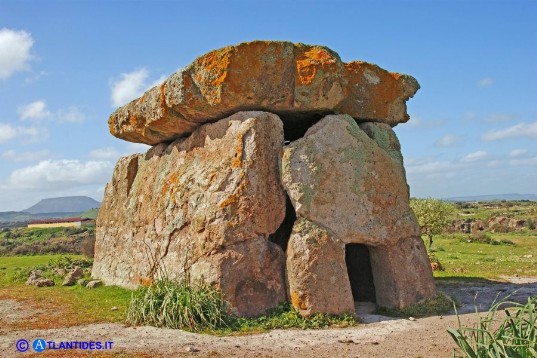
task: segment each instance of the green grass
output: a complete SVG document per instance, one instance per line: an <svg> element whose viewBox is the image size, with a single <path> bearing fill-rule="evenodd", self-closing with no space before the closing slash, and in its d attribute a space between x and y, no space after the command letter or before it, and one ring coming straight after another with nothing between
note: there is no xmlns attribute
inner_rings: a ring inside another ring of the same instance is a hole
<svg viewBox="0 0 537 358"><path fill-rule="evenodd" d="M442 315L452 310L453 308L454 301L447 297L446 295L439 293L434 297L426 299L424 302L412 304L402 309L386 308L381 307L376 310L378 314L395 317L423 317L435 315Z"/></svg>
<svg viewBox="0 0 537 358"><path fill-rule="evenodd" d="M225 304L219 291L207 285L193 286L183 281L160 280L148 287L142 287L133 293L127 316L127 322L136 325L150 325L159 327L176 328L190 331L210 333L218 335L236 333L246 333L259 332L272 329L296 328L305 329L324 328L332 326L342 327L354 325L358 323L354 316L350 314L334 316L319 314L304 318L288 304L282 304L261 317L249 318L235 317L226 313Z"/></svg>
<svg viewBox="0 0 537 358"><path fill-rule="evenodd" d="M468 235L457 234L436 236L434 241L433 248L434 254L440 261L445 270L433 272L435 277L451 277L455 276L468 277L480 277L490 279L499 279L501 275L512 276L516 275L525 276L537 276L537 234L529 235L520 235L516 233L509 233L505 234L490 234L495 241L511 240L515 245L493 245L485 243L471 242L464 240Z"/></svg>
<svg viewBox="0 0 537 358"><path fill-rule="evenodd" d="M66 287L61 285L62 279L58 277L53 277L57 285L50 287L42 287L28 286L19 281L15 281L20 272L26 271L35 266L45 266L51 261L57 261L65 255L37 255L35 256L0 256L0 299L8 299L23 300L29 307L46 308L48 312L42 318L34 321L21 322L14 328L49 328L99 322L124 322L132 291L114 286L106 286L95 289L88 289L78 285ZM83 259L83 255L68 255L73 259ZM116 306L117 310L112 311L112 307Z"/></svg>
<svg viewBox="0 0 537 358"><path fill-rule="evenodd" d="M522 358L537 357L537 331L536 327L537 297L529 297L526 304L521 304L502 300L494 303L486 315L482 316L476 311L477 318L472 327L463 327L459 319L458 329L449 328L448 332L459 348L453 355L457 357L518 357ZM499 317L503 306L509 306L505 311L505 317Z"/></svg>

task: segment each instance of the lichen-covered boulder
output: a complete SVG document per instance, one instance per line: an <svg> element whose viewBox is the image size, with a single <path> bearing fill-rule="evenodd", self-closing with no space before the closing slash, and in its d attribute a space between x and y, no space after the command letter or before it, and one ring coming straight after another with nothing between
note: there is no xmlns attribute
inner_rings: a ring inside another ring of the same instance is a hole
<svg viewBox="0 0 537 358"><path fill-rule="evenodd" d="M287 251L287 275L290 299L294 307L305 317L315 313L335 314L354 313L355 309L345 262L345 244L340 240L334 237L326 230L306 219L300 218L295 223L289 241Z"/></svg>
<svg viewBox="0 0 537 358"><path fill-rule="evenodd" d="M360 61L343 63L338 54L326 47L279 41L255 41L217 49L199 57L186 67L172 75L161 84L152 88L141 97L118 109L109 117L109 129L114 136L128 141L145 143L153 145L187 135L203 123L216 121L238 111L251 110L266 110L280 115L285 122L290 117L318 113L346 113L361 122L382 122L393 126L407 121L406 102L420 87L412 76L389 72L375 65Z"/></svg>
<svg viewBox="0 0 537 358"><path fill-rule="evenodd" d="M375 139L370 138L356 123L353 118L347 115L328 115L309 129L304 137L284 147L282 162L282 180L298 216L306 218L331 230L345 243L362 243L372 245L391 244L402 238L420 236L420 230L409 204L409 193L401 158L394 154L396 136L390 128L378 127L377 132L387 132L382 135L372 135Z"/></svg>
<svg viewBox="0 0 537 358"><path fill-rule="evenodd" d="M283 143L282 121L276 115L264 112L240 112L218 122L199 127L187 138L179 139L170 144L161 144L150 149L146 154L134 155L120 159L117 164L111 182L107 185L97 221L95 256L92 276L102 279L105 283L131 287L147 283L164 276L175 278L184 275L194 280L202 280L222 290L234 313L246 315L259 314L285 300L285 283L283 277L283 255L281 249L267 240L268 236L277 230L285 215L285 194L279 179L279 157ZM210 262L214 264L210 275L203 275L202 262ZM251 300L262 292L269 293L267 301ZM252 308L252 302L260 303Z"/></svg>

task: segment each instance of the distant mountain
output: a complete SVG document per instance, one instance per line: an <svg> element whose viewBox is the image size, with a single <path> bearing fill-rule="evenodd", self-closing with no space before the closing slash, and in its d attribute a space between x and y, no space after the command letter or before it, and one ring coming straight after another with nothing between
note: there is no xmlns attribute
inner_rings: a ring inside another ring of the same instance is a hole
<svg viewBox="0 0 537 358"><path fill-rule="evenodd" d="M94 208L98 208L101 204L97 201L87 196L72 196L68 197L63 197L43 199L29 208L22 211L24 213L34 214L49 213L81 213Z"/></svg>
<svg viewBox="0 0 537 358"><path fill-rule="evenodd" d="M525 194L511 193L509 194L482 195L475 196L471 196L455 197L446 198L445 200L450 201L457 202L455 201L462 202L473 202L496 201L505 200L509 201L514 200L524 200L537 201L537 194Z"/></svg>

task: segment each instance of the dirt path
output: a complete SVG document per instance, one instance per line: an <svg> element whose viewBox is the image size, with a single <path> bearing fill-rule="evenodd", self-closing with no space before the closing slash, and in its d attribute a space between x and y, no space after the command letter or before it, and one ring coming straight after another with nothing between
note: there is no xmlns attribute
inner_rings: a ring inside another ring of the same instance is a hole
<svg viewBox="0 0 537 358"><path fill-rule="evenodd" d="M368 305L362 305L359 315L368 323L356 327L341 329L311 330L276 330L262 334L220 337L196 334L183 331L150 327L129 327L119 324L96 324L65 328L41 330L17 330L9 329L9 325L17 320L30 318L33 312L27 310L16 301L0 300L0 357L21 356L14 344L20 339L25 339L31 342L38 338L56 341L113 341L113 347L108 353L143 354L150 356L230 357L351 357L450 357L454 344L446 332L448 327L457 327L457 317L453 315L431 317L413 320L405 319L396 319L375 315L368 312ZM505 295L516 291L510 299L524 303L528 296L537 296L537 279L510 279L519 282L485 283L466 285L439 282L439 289L457 298L462 305L459 311L467 312L474 310L473 302L477 291L477 305L480 310L486 310L498 294ZM463 324L469 324L475 320L475 313L466 313L460 316ZM41 354L38 356L68 356L65 351L46 350L47 354Z"/></svg>

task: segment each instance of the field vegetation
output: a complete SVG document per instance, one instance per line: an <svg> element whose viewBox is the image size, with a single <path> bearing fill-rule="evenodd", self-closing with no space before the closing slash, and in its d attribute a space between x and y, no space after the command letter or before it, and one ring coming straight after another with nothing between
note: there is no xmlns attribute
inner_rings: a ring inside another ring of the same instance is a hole
<svg viewBox="0 0 537 358"><path fill-rule="evenodd" d="M80 246L84 239L94 235L94 228L77 229L67 228L33 229L20 228L0 230L0 299L11 299L22 301L26 306L36 309L34 318L16 323L12 328L52 328L99 322L124 322L128 320L131 324L148 323L159 325L170 318L169 313L158 310L160 304L180 299L190 302L199 292L188 291L192 288L169 281L160 289L144 287L135 292L122 288L111 286L89 289L79 285L67 287L61 285L62 277L55 273L58 268L69 268L74 264L82 266L91 264L92 249L86 256L71 254L65 258L65 253L82 252ZM500 280L505 276L528 276L537 277L537 230L525 227L519 230L502 233L485 231L473 233L447 232L435 235L434 243L429 250L430 257L439 264L439 270L433 271L436 280L456 280L462 282L482 279ZM357 323L352 316L329 317L320 315L305 320L288 305L282 306L264 316L252 319L239 319L226 316L218 316L220 302L217 293L209 290L201 293L200 306L188 305L194 310L182 318L185 329L222 334L234 332L255 332L276 328L316 328L332 326L349 326ZM453 220L471 216L475 219L503 215L514 218L537 219L536 203L517 202L510 205L500 202L493 204L454 204L457 209L452 215ZM411 307L412 311L384 313L395 315L418 315L436 314L447 306L445 299L439 296L425 307ZM25 280L32 269L39 269L56 282L56 286L39 288L25 285ZM208 321L217 323L188 327L196 316L204 316L208 312L218 313ZM57 240L64 238L78 243L78 251L73 251L69 245L57 246ZM213 305L208 308L202 304L209 296L214 298ZM424 235L424 241L428 243L429 238Z"/></svg>

